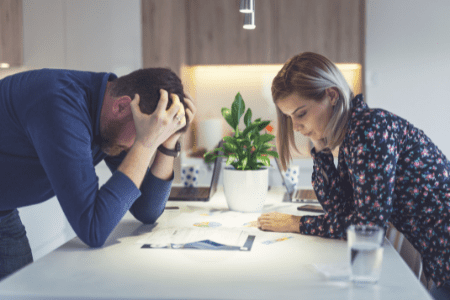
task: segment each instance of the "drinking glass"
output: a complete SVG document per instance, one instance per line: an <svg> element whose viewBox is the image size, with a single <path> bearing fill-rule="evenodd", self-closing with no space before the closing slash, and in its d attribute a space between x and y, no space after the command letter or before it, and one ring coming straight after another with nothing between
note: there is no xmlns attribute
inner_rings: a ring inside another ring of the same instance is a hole
<svg viewBox="0 0 450 300"><path fill-rule="evenodd" d="M347 232L348 251L350 266L350 279L356 283L376 283L380 277L383 255L383 251L384 229L378 226L360 225L352 225L348 227Z"/></svg>

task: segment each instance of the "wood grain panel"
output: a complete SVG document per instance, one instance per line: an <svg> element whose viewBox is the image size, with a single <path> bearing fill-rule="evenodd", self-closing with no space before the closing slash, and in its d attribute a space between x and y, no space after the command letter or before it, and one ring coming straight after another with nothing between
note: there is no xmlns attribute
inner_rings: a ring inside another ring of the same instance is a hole
<svg viewBox="0 0 450 300"><path fill-rule="evenodd" d="M324 55L336 62L362 62L362 47L361 32L365 29L362 23L364 11L362 10L363 0L256 0L255 10L256 20L256 30L243 30L243 14L238 12L239 1L221 0L190 0L188 4L189 41L188 50L188 64L244 64L267 63L283 63L292 56L301 52L308 51L316 52Z"/></svg>
<svg viewBox="0 0 450 300"><path fill-rule="evenodd" d="M142 0L144 67L159 66L168 66L175 69L185 63L189 65L210 64L264 64L283 63L292 56L305 51L311 51L323 54L335 62L355 62L363 64L365 19L364 0L256 0L255 16L256 30L243 30L244 14L239 13L239 0Z"/></svg>
<svg viewBox="0 0 450 300"><path fill-rule="evenodd" d="M188 2L188 10L189 30L188 34L189 38L189 57L188 62L190 65L201 64L228 64L231 60L236 64L244 63L248 61L247 52L245 46L245 33L239 28L243 21L243 15L239 13L239 3L236 1L222 0L192 0Z"/></svg>
<svg viewBox="0 0 450 300"><path fill-rule="evenodd" d="M186 1L174 0L142 0L142 24L143 64L144 68L153 67L167 67L171 69L180 76L180 67L186 63L186 47L187 43L186 38Z"/></svg>
<svg viewBox="0 0 450 300"><path fill-rule="evenodd" d="M280 1L272 1L272 15L275 35L274 39L278 47L274 60L281 64L291 57L301 52L310 51L322 54L326 56L333 61L341 63L348 62L361 62L361 54L362 42L360 32L362 28L359 23L361 19L360 12L361 0L347 0L343 1L337 0L284 0Z"/></svg>
<svg viewBox="0 0 450 300"><path fill-rule="evenodd" d="M207 64L251 64L274 63L273 56L274 46L271 40L274 33L272 28L271 7L271 0L257 0L256 5L255 22L256 26L256 30L243 30L244 14L239 12L239 1L221 0L192 0L188 2L188 15L189 29L188 62L190 65Z"/></svg>
<svg viewBox="0 0 450 300"><path fill-rule="evenodd" d="M22 65L23 61L23 29L22 0L0 0L0 62L4 62L9 63L11 67L16 67Z"/></svg>
<svg viewBox="0 0 450 300"><path fill-rule="evenodd" d="M273 25L274 21L272 15L272 6L273 1L269 0L256 0L255 7L255 22L256 28L253 30L245 30L242 28L243 22L243 18L240 23L239 30L244 32L247 38L246 43L248 62L250 64L273 64L278 63L275 55L278 51L278 46L275 42L274 37L278 35Z"/></svg>

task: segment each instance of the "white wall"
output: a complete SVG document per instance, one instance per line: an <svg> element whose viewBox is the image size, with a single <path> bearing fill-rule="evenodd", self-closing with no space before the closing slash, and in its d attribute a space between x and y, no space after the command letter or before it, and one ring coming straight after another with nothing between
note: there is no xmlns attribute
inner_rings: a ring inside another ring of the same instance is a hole
<svg viewBox="0 0 450 300"><path fill-rule="evenodd" d="M24 66L16 71L22 71L26 69L47 68L63 68L104 72L113 72L120 76L142 67L141 19L140 0L129 0L125 1L115 0L79 0L75 1L65 0L23 0L24 40ZM22 220L26 228L35 261L61 245L75 236L62 211L56 197L41 204L19 209ZM103 184L111 175L104 162L96 168L100 183Z"/></svg>
<svg viewBox="0 0 450 300"><path fill-rule="evenodd" d="M448 158L450 158L450 45L450 19L447 15L450 11L450 0L367 0L366 69L366 99L370 107L384 108L405 118L422 130L433 140Z"/></svg>

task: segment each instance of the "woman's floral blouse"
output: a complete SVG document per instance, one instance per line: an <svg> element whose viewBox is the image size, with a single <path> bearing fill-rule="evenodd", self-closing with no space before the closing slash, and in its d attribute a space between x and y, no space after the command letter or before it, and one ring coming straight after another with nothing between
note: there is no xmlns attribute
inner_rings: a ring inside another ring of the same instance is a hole
<svg viewBox="0 0 450 300"><path fill-rule="evenodd" d="M312 183L317 196L326 213L319 216L305 216L301 218L300 233L333 238L346 238L346 228L351 224L376 224L387 228L387 222L391 222L411 243L422 254L424 274L439 286L450 279L450 180L449 176L450 164L445 156L422 131L416 128L409 122L389 112L379 109L371 109L364 103L362 94L352 99L352 114L348 124L348 131L339 149L338 168L335 167L332 154L328 153L311 151L314 161Z"/></svg>

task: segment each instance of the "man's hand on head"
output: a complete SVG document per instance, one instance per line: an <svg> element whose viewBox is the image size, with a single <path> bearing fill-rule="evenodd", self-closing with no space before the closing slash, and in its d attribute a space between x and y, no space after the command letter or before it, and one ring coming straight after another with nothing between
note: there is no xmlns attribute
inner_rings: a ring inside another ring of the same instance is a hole
<svg viewBox="0 0 450 300"><path fill-rule="evenodd" d="M139 143L148 148L157 147L168 139L177 131L186 125L186 121L184 108L177 95L171 93L172 104L166 111L169 96L167 91L161 89L161 97L155 110L152 114L148 115L141 112L139 106L140 98L137 93L131 103L131 108L135 125L136 133L135 143Z"/></svg>
<svg viewBox="0 0 450 300"><path fill-rule="evenodd" d="M194 104L194 102L191 96L187 93L185 93L184 96L184 101L186 105L186 107L184 111L184 119L183 121L186 127L189 127L192 123L194 119L197 110ZM182 134L182 132L176 132L165 141L163 142L163 146L170 149L174 148L177 141L178 141Z"/></svg>

